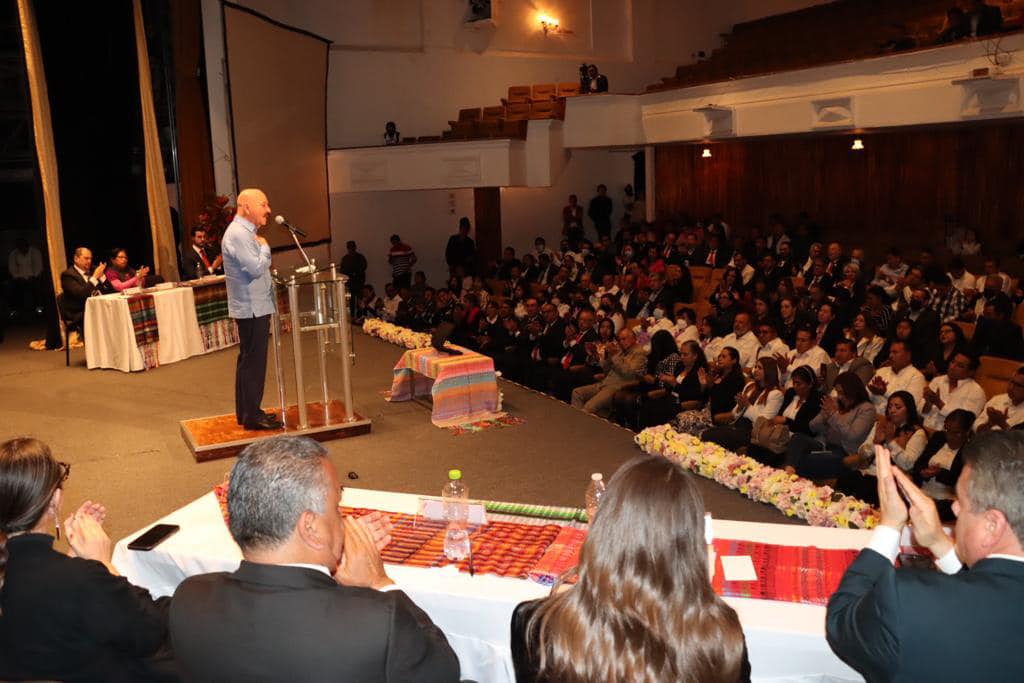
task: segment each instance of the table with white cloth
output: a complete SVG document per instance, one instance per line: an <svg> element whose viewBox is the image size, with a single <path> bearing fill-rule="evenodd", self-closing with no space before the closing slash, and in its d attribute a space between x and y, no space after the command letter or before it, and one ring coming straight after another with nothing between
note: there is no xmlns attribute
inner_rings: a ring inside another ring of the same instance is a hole
<svg viewBox="0 0 1024 683"><path fill-rule="evenodd" d="M515 681L509 641L511 614L518 603L548 595L550 588L529 580L458 572L454 567L424 568L388 564L387 573L443 631L459 659L463 678L492 683ZM737 611L744 628L753 680L766 683L863 681L861 677L833 654L825 639L825 607L805 604L731 597L725 600ZM156 596L172 595L178 584L191 574L236 570L243 556L229 534L216 495L211 492L161 519L160 523L180 524L181 530L150 552L128 551L127 543L145 528L116 543L113 560L116 568L134 584L145 587ZM872 532L717 520L714 526L716 537L825 548L863 548ZM416 495L346 488L342 502L345 506L417 514L420 498ZM341 623L339 629L354 627Z"/></svg>
<svg viewBox="0 0 1024 683"><path fill-rule="evenodd" d="M176 362L195 355L200 355L237 342L237 337L225 339L222 344L212 344L206 339L197 316L196 293L201 287L223 286L223 277L182 285L158 286L143 293L151 296L156 319L155 328L158 332L159 339L153 343L151 349L140 348L129 303L133 297L125 293L117 293L87 298L84 317L86 362L89 369L108 368L128 372L145 370L157 366ZM223 327L232 321L224 321L217 327Z"/></svg>

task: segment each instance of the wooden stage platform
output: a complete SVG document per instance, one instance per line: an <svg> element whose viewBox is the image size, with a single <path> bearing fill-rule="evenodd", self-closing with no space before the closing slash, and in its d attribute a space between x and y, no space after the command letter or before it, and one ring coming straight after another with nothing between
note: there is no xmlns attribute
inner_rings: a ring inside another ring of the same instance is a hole
<svg viewBox="0 0 1024 683"><path fill-rule="evenodd" d="M259 440L281 435L306 436L321 441L326 441L366 434L371 431L371 420L355 413L355 420L350 422L345 421L343 404L335 399L327 405L326 417L323 402L307 402L307 419L309 426L303 430L298 428L298 409L296 405L289 406L283 429L271 431L250 431L237 424L235 414L229 414L180 421L181 434L197 462L206 461L237 456L247 445Z"/></svg>

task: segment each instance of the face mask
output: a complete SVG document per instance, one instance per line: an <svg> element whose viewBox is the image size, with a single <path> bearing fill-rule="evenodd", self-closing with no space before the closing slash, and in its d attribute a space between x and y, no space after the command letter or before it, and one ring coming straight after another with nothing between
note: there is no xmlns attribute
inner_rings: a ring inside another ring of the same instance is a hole
<svg viewBox="0 0 1024 683"><path fill-rule="evenodd" d="M625 258L629 259L633 257L633 252L629 250L625 250L623 254Z"/></svg>
<svg viewBox="0 0 1024 683"><path fill-rule="evenodd" d="M653 312L653 316L655 320L659 320L663 319L664 315L664 311L660 308L655 308Z"/></svg>
<svg viewBox="0 0 1024 683"><path fill-rule="evenodd" d="M536 245L536 250L540 253L544 253L546 250L546 246L543 244L540 244Z"/></svg>
<svg viewBox="0 0 1024 683"><path fill-rule="evenodd" d="M912 310L918 311L923 309L923 302L916 300L911 300L909 305Z"/></svg>
<svg viewBox="0 0 1024 683"><path fill-rule="evenodd" d="M589 254L591 250L590 249L585 247L581 251L582 254L585 255Z"/></svg>

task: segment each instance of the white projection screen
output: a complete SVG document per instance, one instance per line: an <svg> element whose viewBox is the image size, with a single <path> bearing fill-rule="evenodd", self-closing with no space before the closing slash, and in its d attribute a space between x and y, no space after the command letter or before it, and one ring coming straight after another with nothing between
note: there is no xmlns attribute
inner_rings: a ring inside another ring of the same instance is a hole
<svg viewBox="0 0 1024 683"><path fill-rule="evenodd" d="M302 244L329 242L331 235L326 150L326 95L329 41L303 31L284 26L246 9L225 3L223 7L226 57L237 188L257 187L265 190L274 214L282 214L293 224L307 232ZM292 245L291 237L283 230L271 227L265 233L272 247Z"/></svg>

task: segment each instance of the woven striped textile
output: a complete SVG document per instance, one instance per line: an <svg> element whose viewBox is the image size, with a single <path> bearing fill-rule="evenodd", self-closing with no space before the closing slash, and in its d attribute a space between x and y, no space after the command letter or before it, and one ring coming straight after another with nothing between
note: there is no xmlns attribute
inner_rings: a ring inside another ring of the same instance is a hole
<svg viewBox="0 0 1024 683"><path fill-rule="evenodd" d="M158 351L159 333L154 297L150 294L140 294L129 297L127 301L137 347L142 355L144 368L148 370L159 366L159 355Z"/></svg>
<svg viewBox="0 0 1024 683"><path fill-rule="evenodd" d="M222 281L207 284L200 284L193 286L193 290L197 319L200 327L220 321L228 318L227 285Z"/></svg>
<svg viewBox="0 0 1024 683"><path fill-rule="evenodd" d="M724 596L786 601L824 606L841 581L843 575L860 551L851 549L823 549L810 546L786 546L742 540L715 539L714 546L717 556L713 586L717 594ZM758 581L725 581L720 557L750 555L758 577Z"/></svg>
<svg viewBox="0 0 1024 683"><path fill-rule="evenodd" d="M433 401L432 423L437 426L446 427L496 417L499 398L493 359L457 346L462 351L462 355L448 355L431 348L414 349L405 352L395 367L390 400L394 402L407 400L426 393L428 388Z"/></svg>
<svg viewBox="0 0 1024 683"><path fill-rule="evenodd" d="M559 535L563 527L556 524L521 524L509 522L492 522L483 527L469 527L475 573L494 574L505 577L528 578L530 573ZM380 552L385 563L428 568L455 564L460 571L469 572L469 559L451 563L444 555L445 522L429 520L419 516L401 513L381 512L389 517L393 525L391 542ZM367 509L342 507L343 514L360 516L374 511Z"/></svg>

